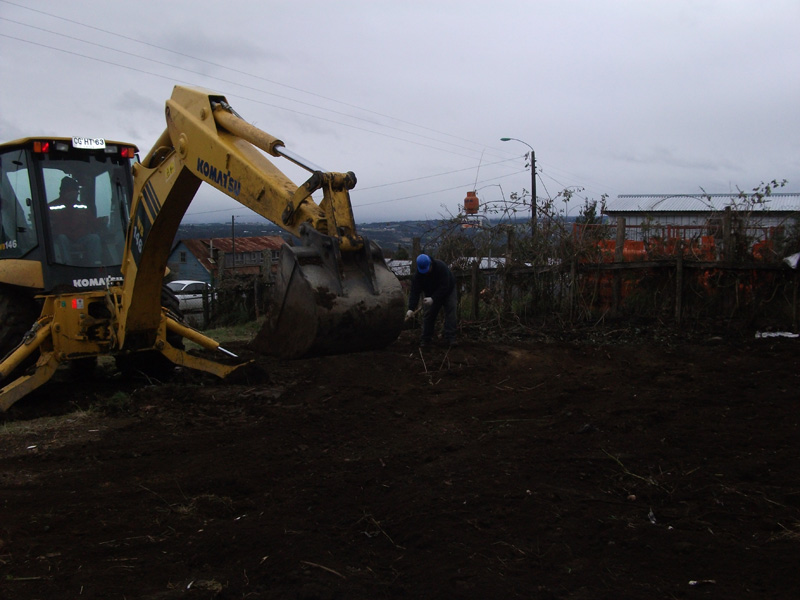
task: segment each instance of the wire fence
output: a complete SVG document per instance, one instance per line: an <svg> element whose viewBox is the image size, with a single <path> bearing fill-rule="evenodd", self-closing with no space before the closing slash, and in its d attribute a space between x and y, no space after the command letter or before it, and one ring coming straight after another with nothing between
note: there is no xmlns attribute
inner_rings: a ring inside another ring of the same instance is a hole
<svg viewBox="0 0 800 600"><path fill-rule="evenodd" d="M619 224L575 227L571 244L563 244L546 259L521 251L510 253L501 267L482 268L480 259L474 259L469 267L458 271L463 316L474 321L491 319L529 324L557 317L562 323L595 322L606 319L636 318L680 327L714 324L730 327L744 327L798 331L798 271L784 258L788 248L775 228L757 229L743 237L740 232L725 231L709 232L708 227L670 226L656 228L628 227L622 219Z"/></svg>

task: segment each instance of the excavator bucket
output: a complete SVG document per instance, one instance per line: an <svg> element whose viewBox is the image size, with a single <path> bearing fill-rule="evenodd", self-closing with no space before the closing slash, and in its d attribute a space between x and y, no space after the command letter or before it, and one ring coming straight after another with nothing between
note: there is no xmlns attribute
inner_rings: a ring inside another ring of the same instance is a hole
<svg viewBox="0 0 800 600"><path fill-rule="evenodd" d="M360 250L341 251L338 239L317 232L310 228L303 228L303 245L292 247L284 245L281 251L267 322L251 344L255 350L285 358L296 358L363 351L384 348L396 340L402 328L405 302L400 282L385 264L380 247L364 239Z"/></svg>

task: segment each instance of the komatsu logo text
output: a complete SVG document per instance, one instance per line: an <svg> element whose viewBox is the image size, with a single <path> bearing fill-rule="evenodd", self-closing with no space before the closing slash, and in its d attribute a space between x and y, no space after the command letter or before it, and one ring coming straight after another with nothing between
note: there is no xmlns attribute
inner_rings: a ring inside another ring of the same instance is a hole
<svg viewBox="0 0 800 600"><path fill-rule="evenodd" d="M108 276L105 277L73 279L72 285L77 288L89 288L104 287L122 282L123 278L119 276Z"/></svg>
<svg viewBox="0 0 800 600"><path fill-rule="evenodd" d="M205 160L198 158L197 163L197 171L209 180L215 183L234 196L239 196L241 189L241 182L232 177L229 171L218 170L215 166L211 165Z"/></svg>

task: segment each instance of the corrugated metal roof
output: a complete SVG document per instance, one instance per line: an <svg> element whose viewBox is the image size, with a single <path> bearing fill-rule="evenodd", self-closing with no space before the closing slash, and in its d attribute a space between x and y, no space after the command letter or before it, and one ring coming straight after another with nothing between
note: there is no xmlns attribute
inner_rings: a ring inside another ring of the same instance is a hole
<svg viewBox="0 0 800 600"><path fill-rule="evenodd" d="M389 259L385 261L389 269L398 277L405 276L410 276L412 273L412 261L400 259ZM481 257L479 265L479 270L489 270L503 268L506 260L505 257ZM479 260L477 257L462 257L455 260L449 267L459 270L464 270L469 269L471 265Z"/></svg>
<svg viewBox="0 0 800 600"><path fill-rule="evenodd" d="M412 262L411 260L397 259L387 259L385 262L388 268L398 277L411 275L411 268Z"/></svg>
<svg viewBox="0 0 800 600"><path fill-rule="evenodd" d="M650 194L648 195L619 195L616 199L608 200L605 209L605 214L612 214L624 212L712 212L724 210L726 206L739 207L746 205L751 209L748 201L735 194L714 194L700 195L678 194ZM753 211L793 212L800 212L800 193L776 193L764 198L764 202L751 205Z"/></svg>
<svg viewBox="0 0 800 600"><path fill-rule="evenodd" d="M284 241L280 236L252 236L250 237L235 237L213 238L210 240L200 240L207 248L210 245L222 252L232 252L234 242L236 252L256 252L264 250L279 250Z"/></svg>

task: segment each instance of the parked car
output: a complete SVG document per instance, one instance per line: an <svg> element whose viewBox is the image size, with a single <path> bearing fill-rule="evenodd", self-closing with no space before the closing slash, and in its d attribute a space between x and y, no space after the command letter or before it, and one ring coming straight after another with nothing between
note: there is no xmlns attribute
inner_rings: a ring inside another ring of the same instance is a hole
<svg viewBox="0 0 800 600"><path fill-rule="evenodd" d="M192 280L175 280L166 284L175 294L179 301L179 307L183 313L198 312L203 311L203 297L204 291L207 295L210 302L213 300L211 286L205 282Z"/></svg>

